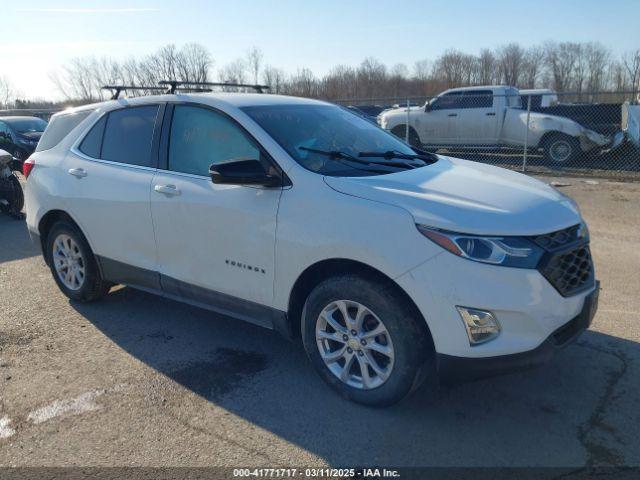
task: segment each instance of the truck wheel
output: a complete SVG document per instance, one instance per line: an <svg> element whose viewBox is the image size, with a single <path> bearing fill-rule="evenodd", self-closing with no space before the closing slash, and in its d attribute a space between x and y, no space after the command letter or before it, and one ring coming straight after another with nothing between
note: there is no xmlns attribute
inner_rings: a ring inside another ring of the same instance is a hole
<svg viewBox="0 0 640 480"><path fill-rule="evenodd" d="M94 255L84 236L75 225L66 221L59 221L53 225L47 237L45 254L55 281L62 292L70 299L81 302L88 302L98 300L107 294L112 284L103 280Z"/></svg>
<svg viewBox="0 0 640 480"><path fill-rule="evenodd" d="M420 147L421 145L420 139L416 131L411 127L409 129L409 145L416 147ZM406 137L406 125L398 125L391 130L391 133L404 141Z"/></svg>
<svg viewBox="0 0 640 480"><path fill-rule="evenodd" d="M546 137L543 143L543 148L545 161L549 164L556 165L566 165L574 161L581 151L579 141L574 137L559 133L555 133Z"/></svg>
<svg viewBox="0 0 640 480"><path fill-rule="evenodd" d="M434 349L423 319L417 317L395 286L387 283L369 280L357 275L346 275L331 278L318 285L310 294L303 309L302 332L304 347L312 363L323 379L344 397L355 402L372 406L386 406L398 402L421 383L428 372L435 371Z"/></svg>

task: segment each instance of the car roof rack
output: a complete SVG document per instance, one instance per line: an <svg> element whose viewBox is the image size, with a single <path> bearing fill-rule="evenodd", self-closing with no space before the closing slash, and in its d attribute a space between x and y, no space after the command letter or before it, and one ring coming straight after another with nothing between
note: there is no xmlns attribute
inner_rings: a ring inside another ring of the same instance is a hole
<svg viewBox="0 0 640 480"><path fill-rule="evenodd" d="M167 92L172 94L179 90L179 86L193 86L216 87L227 87L246 88L250 88L256 91L256 93L264 93L264 90L271 88L267 85L248 84L229 82L200 82L165 80L159 82L159 85L167 86Z"/></svg>
<svg viewBox="0 0 640 480"><path fill-rule="evenodd" d="M120 96L121 91L160 91L166 93L175 93L176 90L180 91L189 92L210 92L212 89L190 88L184 88L170 89L165 86L143 86L121 85L106 85L101 87L101 89L106 90L111 90L112 92L111 100L117 100Z"/></svg>

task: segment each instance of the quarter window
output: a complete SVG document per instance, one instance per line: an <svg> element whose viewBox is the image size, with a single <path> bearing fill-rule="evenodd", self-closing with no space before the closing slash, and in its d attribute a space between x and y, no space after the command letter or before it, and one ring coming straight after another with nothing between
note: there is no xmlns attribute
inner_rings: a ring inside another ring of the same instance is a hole
<svg viewBox="0 0 640 480"><path fill-rule="evenodd" d="M92 110L85 110L69 114L56 115L52 117L36 147L36 151L42 151L50 149L57 145L74 129L94 111Z"/></svg>
<svg viewBox="0 0 640 480"><path fill-rule="evenodd" d="M106 116L103 116L92 128L79 146L79 150L83 153L93 158L101 158L101 153L102 143L106 121Z"/></svg>
<svg viewBox="0 0 640 480"><path fill-rule="evenodd" d="M213 164L218 164L239 159L261 159L260 150L238 125L222 114L205 108L185 105L177 105L174 111L169 143L168 170L204 176L209 176L209 167Z"/></svg>

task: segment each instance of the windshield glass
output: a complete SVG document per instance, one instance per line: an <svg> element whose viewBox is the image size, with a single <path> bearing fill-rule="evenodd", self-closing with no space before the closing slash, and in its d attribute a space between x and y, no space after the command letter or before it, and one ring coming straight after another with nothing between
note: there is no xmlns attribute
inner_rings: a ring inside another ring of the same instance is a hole
<svg viewBox="0 0 640 480"><path fill-rule="evenodd" d="M407 155L415 155L414 151L406 144L378 126L347 110L335 105L277 105L275 106L258 106L246 107L242 109L284 148L290 156L307 169L324 175L337 176L353 176L376 175L383 173L394 173L404 169L400 167L388 166L382 167L374 164L382 159L363 157L359 152L385 152L392 151ZM337 161L329 156L313 150L339 152L371 162L371 167L358 163L351 163L347 160Z"/></svg>
<svg viewBox="0 0 640 480"><path fill-rule="evenodd" d="M44 120L37 118L30 119L17 119L8 121L12 128L19 133L39 132L43 132L47 124Z"/></svg>

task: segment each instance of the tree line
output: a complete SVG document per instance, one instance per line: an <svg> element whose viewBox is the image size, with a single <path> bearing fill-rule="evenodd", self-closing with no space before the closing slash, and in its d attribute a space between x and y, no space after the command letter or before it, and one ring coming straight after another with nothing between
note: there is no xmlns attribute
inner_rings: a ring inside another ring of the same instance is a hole
<svg viewBox="0 0 640 480"><path fill-rule="evenodd" d="M358 66L337 65L324 75L317 75L308 68L300 68L291 74L266 62L262 51L255 47L233 61L216 69L214 60L205 46L193 43L179 47L169 44L146 56L119 61L106 57L87 57L72 59L50 78L64 97L69 100L87 102L108 98L109 94L100 88L104 85L119 84L139 86L151 86L164 79L201 82L260 83L270 85L272 93L277 93L334 100L418 97L433 96L448 88L465 86L502 84L524 88L551 88L559 92L571 92L579 95L589 92L609 91L615 92L640 90L640 49L616 56L602 44L594 42L547 42L541 45L526 48L515 42L492 49L483 49L476 55L453 49L443 52L438 58L417 60L412 66L401 63L388 66L372 57L365 58ZM8 82L0 80L0 103L8 104L10 100L6 93ZM230 86L223 90L234 90Z"/></svg>

